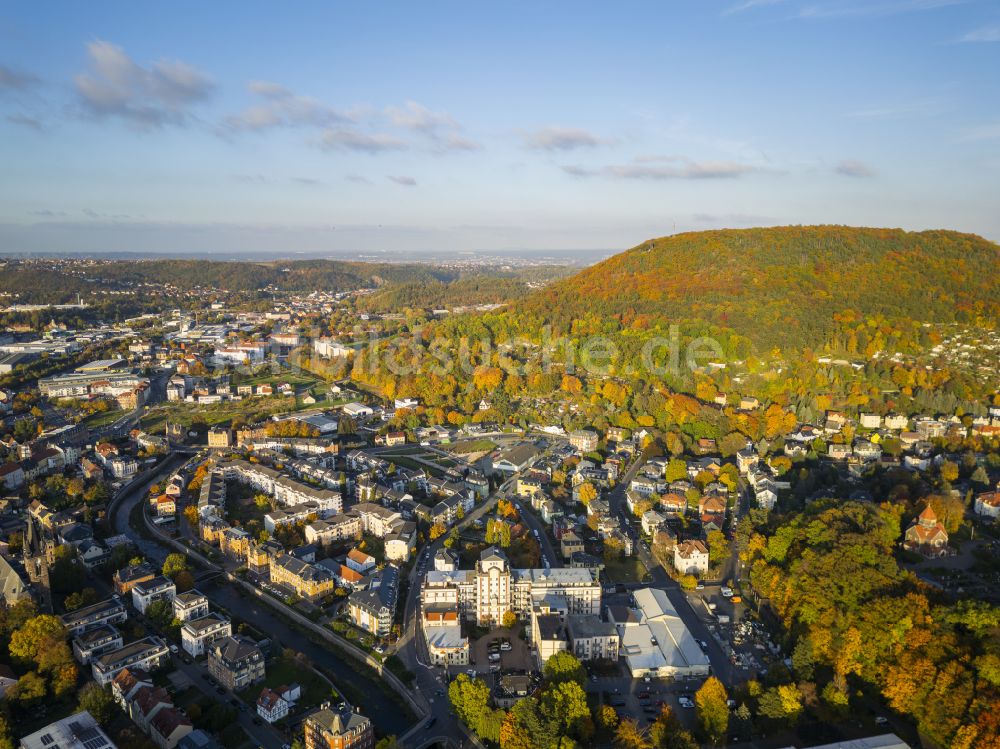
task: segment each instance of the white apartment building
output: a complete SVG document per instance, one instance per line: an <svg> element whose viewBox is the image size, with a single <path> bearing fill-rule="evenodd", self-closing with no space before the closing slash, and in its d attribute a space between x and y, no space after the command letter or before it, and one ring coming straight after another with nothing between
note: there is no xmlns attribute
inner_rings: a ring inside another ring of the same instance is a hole
<svg viewBox="0 0 1000 749"><path fill-rule="evenodd" d="M132 588L133 605L141 613L145 613L150 604L159 600L167 600L172 602L176 594L176 588L172 580L163 576L159 576L152 579L136 583Z"/></svg>
<svg viewBox="0 0 1000 749"><path fill-rule="evenodd" d="M544 600L558 603L560 608L571 615L596 615L600 613L601 601L601 587L597 570L589 568L511 569L506 555L494 546L484 550L474 570L432 570L427 572L421 591L421 599L424 606L443 605L454 605L463 617L474 620L481 626L497 625L507 611L513 611L520 619L528 619L535 603Z"/></svg>
<svg viewBox="0 0 1000 749"><path fill-rule="evenodd" d="M206 653L213 642L224 637L229 637L232 633L231 621L218 613L211 613L206 616L185 622L181 629L182 648L193 657L198 657Z"/></svg>

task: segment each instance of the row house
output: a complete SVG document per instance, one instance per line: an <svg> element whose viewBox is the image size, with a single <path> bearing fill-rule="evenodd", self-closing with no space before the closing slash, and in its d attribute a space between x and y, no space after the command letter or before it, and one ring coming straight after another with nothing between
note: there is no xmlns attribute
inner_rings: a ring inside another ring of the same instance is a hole
<svg viewBox="0 0 1000 749"><path fill-rule="evenodd" d="M71 636L76 636L90 629L105 625L122 623L127 620L127 610L118 595L107 600L87 606L66 614L61 617L63 624Z"/></svg>
<svg viewBox="0 0 1000 749"><path fill-rule="evenodd" d="M124 668L137 668L148 671L152 671L158 668L169 660L169 649L163 640L155 636L150 636L130 643L116 650L111 651L100 656L91 662L93 679L101 686L107 686Z"/></svg>

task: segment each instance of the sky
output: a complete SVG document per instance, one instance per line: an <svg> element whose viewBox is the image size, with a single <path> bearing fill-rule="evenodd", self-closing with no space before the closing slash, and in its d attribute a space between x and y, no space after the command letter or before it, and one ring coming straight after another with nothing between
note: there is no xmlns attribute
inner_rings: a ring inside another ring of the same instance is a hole
<svg viewBox="0 0 1000 749"><path fill-rule="evenodd" d="M625 249L657 235L713 228L824 223L967 231L1000 241L1000 4L994 0L736 0L585 2L229 2L113 3L94 2L0 4L0 252L246 253L263 255Z"/></svg>

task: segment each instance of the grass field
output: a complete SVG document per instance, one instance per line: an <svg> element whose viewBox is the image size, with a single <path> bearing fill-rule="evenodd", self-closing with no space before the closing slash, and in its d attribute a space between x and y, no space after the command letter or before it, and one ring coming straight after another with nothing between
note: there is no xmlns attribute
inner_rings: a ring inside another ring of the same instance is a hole
<svg viewBox="0 0 1000 749"><path fill-rule="evenodd" d="M633 557L632 556L607 562L603 574L607 581L620 583L637 582L641 582L647 574L647 569L639 559Z"/></svg>
<svg viewBox="0 0 1000 749"><path fill-rule="evenodd" d="M329 684L310 669L294 661L280 657L267 662L265 681L261 684L255 685L241 692L239 696L250 704L255 704L262 688L266 686L274 689L294 683L298 683L303 693L297 704L301 707L315 706L326 700L331 699L331 688Z"/></svg>
<svg viewBox="0 0 1000 749"><path fill-rule="evenodd" d="M126 414L126 411L122 409L113 409L103 412L95 413L85 418L83 422L88 428L93 429L109 425Z"/></svg>

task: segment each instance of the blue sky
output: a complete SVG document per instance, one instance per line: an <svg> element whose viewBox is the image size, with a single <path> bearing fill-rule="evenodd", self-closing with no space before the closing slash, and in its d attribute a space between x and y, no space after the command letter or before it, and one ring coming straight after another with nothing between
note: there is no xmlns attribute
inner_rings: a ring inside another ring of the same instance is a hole
<svg viewBox="0 0 1000 749"><path fill-rule="evenodd" d="M645 239L682 230L797 223L822 223L959 229L1000 241L1000 4L989 0L701 0L697 2L319 3L82 3L5 5L0 16L0 251L257 252L261 253L540 249L625 249Z"/></svg>

